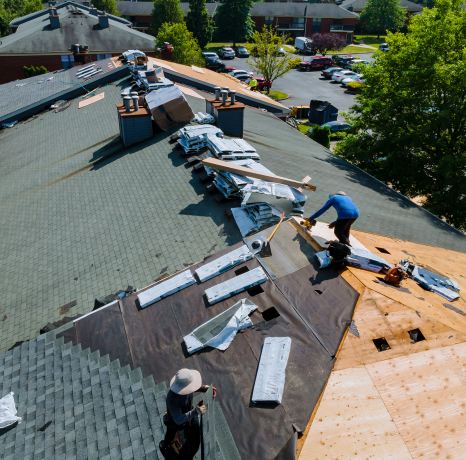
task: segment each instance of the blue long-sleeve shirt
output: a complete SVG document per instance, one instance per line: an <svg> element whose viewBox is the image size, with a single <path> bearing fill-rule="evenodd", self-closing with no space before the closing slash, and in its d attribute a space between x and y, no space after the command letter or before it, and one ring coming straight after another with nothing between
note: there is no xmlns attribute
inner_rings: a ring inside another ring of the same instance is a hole
<svg viewBox="0 0 466 460"><path fill-rule="evenodd" d="M167 396L166 402L167 404L167 411L170 419L171 418L178 426L190 420L196 416L196 410L193 406L193 394L184 395L180 395L170 390Z"/></svg>
<svg viewBox="0 0 466 460"><path fill-rule="evenodd" d="M359 210L350 197L342 195L336 195L331 197L323 207L309 218L309 220L313 220L321 215L331 207L333 206L336 210L338 214L338 219L357 218L359 217Z"/></svg>

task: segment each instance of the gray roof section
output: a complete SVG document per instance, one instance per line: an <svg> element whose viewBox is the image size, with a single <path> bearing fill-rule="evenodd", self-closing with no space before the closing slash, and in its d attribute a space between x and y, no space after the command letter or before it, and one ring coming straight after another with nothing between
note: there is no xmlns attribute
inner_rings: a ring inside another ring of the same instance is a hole
<svg viewBox="0 0 466 460"><path fill-rule="evenodd" d="M352 6L355 11L361 11L366 7L367 0L344 0L341 5L341 7L346 9L351 6ZM415 3L408 0L400 0L400 6L406 8L408 12L419 12L423 10L423 6Z"/></svg>
<svg viewBox="0 0 466 460"><path fill-rule="evenodd" d="M164 381L156 385L152 376L144 378L140 368L131 371L129 365L122 368L118 359L111 362L108 355L101 357L99 351L81 350L81 345L64 344L64 338L56 339L56 333L74 324L70 323L61 329L50 332L11 350L0 356L0 398L12 391L22 422L0 435L0 457L6 460L59 459L107 459L164 460L158 447L166 431L163 421L168 389ZM211 460L226 458L236 460L240 457L219 404L213 401L210 389L203 397L208 410L203 417L204 429L204 449ZM53 422L43 431L39 431L48 421ZM200 451L195 459L200 460Z"/></svg>
<svg viewBox="0 0 466 460"><path fill-rule="evenodd" d="M36 337L41 326L61 318L60 307L76 299L77 304L66 314L70 316L91 311L96 297L102 297L130 285L139 288L149 285L163 273L172 273L242 240L234 221L225 219L224 211L239 204L230 202L217 203L186 165L186 159L168 142L170 133L157 133L150 139L127 149L121 146L115 103L120 103L124 83L104 86L105 98L82 109L77 108L79 97L63 113L45 112L1 132L0 171L0 199L3 211L0 215L0 252L4 257L0 289L1 298L0 320L0 350L5 351L17 341ZM354 225L356 229L420 243L466 252L466 237L399 194L333 154L273 116L259 110L245 108L244 138L256 148L263 164L273 172L298 180L309 174L318 191L307 192L306 215L310 215L325 203L330 192L341 189L351 196L361 211L361 216ZM205 101L186 96L194 112L205 111ZM336 216L333 210L322 215L322 220L332 222Z"/></svg>
<svg viewBox="0 0 466 460"><path fill-rule="evenodd" d="M109 52L122 52L128 49L139 49L143 51L154 51L154 37L132 29L127 25L109 18L109 27L102 29L99 24L98 18L87 13L75 14L62 8L59 13L60 27L56 29L51 29L47 15L39 17L21 25L16 33L2 38L0 46L0 54L11 54L36 53L40 54L53 53L69 54L70 45L75 44L88 45L90 53Z"/></svg>
<svg viewBox="0 0 466 460"><path fill-rule="evenodd" d="M137 1L139 2L129 1L117 1L117 8L121 15L128 16L138 16L151 15L153 8L153 2L145 2ZM219 3L215 2L216 3L206 3L206 7L211 17L214 15ZM186 16L189 7L189 2L182 2L180 4L183 11Z"/></svg>
<svg viewBox="0 0 466 460"><path fill-rule="evenodd" d="M324 3L283 3L259 2L254 4L250 12L251 16L256 17L268 16L277 17L293 17L326 18L358 18L357 14L348 11L334 4Z"/></svg>

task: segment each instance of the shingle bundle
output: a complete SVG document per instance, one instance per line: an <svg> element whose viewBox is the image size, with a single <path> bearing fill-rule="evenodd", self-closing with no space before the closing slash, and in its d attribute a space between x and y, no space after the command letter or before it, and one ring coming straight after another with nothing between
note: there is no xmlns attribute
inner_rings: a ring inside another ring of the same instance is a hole
<svg viewBox="0 0 466 460"><path fill-rule="evenodd" d="M197 114L196 112L194 119L190 120L193 122L201 124L208 124L215 123L215 118L211 115L207 113L203 112L198 112Z"/></svg>
<svg viewBox="0 0 466 460"><path fill-rule="evenodd" d="M253 159L260 162L260 157L255 149L248 143L242 139L224 139L211 134L207 134L207 146L208 148L216 158L227 161L232 160Z"/></svg>
<svg viewBox="0 0 466 460"><path fill-rule="evenodd" d="M207 146L207 134L213 135L219 137L223 137L223 131L215 126L208 124L203 125L199 125L187 126L181 129L177 133L178 138L178 143L188 155L198 153L203 148Z"/></svg>
<svg viewBox="0 0 466 460"><path fill-rule="evenodd" d="M256 233L270 226L278 223L281 217L281 213L268 203L257 203L253 205L249 205L237 208L232 208L232 212L239 229L243 237Z"/></svg>
<svg viewBox="0 0 466 460"><path fill-rule="evenodd" d="M457 292L460 290L459 286L455 281L424 269L414 264L409 264L408 273L412 279L413 279L426 289L435 293L451 301L457 300L460 296Z"/></svg>
<svg viewBox="0 0 466 460"><path fill-rule="evenodd" d="M351 247L351 255L347 256L347 261L350 265L366 270L379 273L383 269L387 269L392 268L392 265L379 256L374 254L367 250Z"/></svg>

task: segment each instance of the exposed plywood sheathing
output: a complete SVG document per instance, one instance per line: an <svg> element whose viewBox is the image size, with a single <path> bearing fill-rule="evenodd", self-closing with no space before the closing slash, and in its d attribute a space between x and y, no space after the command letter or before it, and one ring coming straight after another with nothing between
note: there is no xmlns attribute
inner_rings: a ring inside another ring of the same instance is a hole
<svg viewBox="0 0 466 460"><path fill-rule="evenodd" d="M180 89L182 93L190 96L195 97L199 99L205 99L204 97L199 94L195 91L190 88L178 84L174 85L176 86Z"/></svg>
<svg viewBox="0 0 466 460"><path fill-rule="evenodd" d="M411 460L412 458L397 428L383 402L365 367L332 372L327 384L325 392L300 455L300 460L341 460L346 459Z"/></svg>
<svg viewBox="0 0 466 460"><path fill-rule="evenodd" d="M87 99L79 102L78 107L78 109L80 109L103 99L104 99L105 95L105 93L100 93Z"/></svg>

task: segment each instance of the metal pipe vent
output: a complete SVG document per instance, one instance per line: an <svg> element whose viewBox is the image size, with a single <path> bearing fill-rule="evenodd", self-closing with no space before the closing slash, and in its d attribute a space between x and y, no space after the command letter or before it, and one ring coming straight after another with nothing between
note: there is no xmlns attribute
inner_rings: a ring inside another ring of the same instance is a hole
<svg viewBox="0 0 466 460"><path fill-rule="evenodd" d="M222 105L226 105L227 100L228 96L228 91L224 90L221 91L222 101Z"/></svg>
<svg viewBox="0 0 466 460"><path fill-rule="evenodd" d="M219 86L215 86L217 87L214 87L215 95L215 100L218 101L220 100L220 94L221 88Z"/></svg>
<svg viewBox="0 0 466 460"><path fill-rule="evenodd" d="M235 103L236 93L238 93L234 90L231 90L230 92L231 104L234 105Z"/></svg>
<svg viewBox="0 0 466 460"><path fill-rule="evenodd" d="M123 99L123 102L125 106L126 111L129 112L131 111L131 97L129 95L125 95Z"/></svg>

